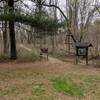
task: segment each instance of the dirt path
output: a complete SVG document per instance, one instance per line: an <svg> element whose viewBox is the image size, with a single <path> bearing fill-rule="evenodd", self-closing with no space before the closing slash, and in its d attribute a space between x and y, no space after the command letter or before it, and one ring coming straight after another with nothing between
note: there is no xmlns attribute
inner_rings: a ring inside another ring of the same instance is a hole
<svg viewBox="0 0 100 100"><path fill-rule="evenodd" d="M45 72L50 73L65 74L69 74L68 73L80 75L80 74L87 75L100 75L100 69L98 68L97 68L90 66L80 65L76 65L73 63L64 62L59 60L55 58L49 57L49 60L47 61L45 60L44 62L44 60L39 62L38 60L38 62L24 63L19 63L15 61L15 62L4 63L0 64L0 68L13 69L26 69L24 68L30 69L30 68L35 71Z"/></svg>
<svg viewBox="0 0 100 100"><path fill-rule="evenodd" d="M25 46L26 45L20 44L19 47L23 48L29 52L32 52L32 49Z"/></svg>
<svg viewBox="0 0 100 100"><path fill-rule="evenodd" d="M49 62L54 63L64 63L60 60L52 57L49 57ZM19 47L23 48L29 52L32 52L32 49L25 46L26 45L20 44Z"/></svg>
<svg viewBox="0 0 100 100"><path fill-rule="evenodd" d="M62 63L64 62L56 58L50 57L49 58L49 62L54 63Z"/></svg>

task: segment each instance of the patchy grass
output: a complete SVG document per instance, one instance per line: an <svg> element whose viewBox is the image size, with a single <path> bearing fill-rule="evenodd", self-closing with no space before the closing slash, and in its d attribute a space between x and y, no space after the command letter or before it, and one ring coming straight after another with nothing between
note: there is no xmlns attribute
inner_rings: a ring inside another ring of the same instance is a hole
<svg viewBox="0 0 100 100"><path fill-rule="evenodd" d="M98 75L94 75L83 73L85 74L81 74L82 70L84 71L84 69L82 69L81 68L80 73L67 73L67 72L69 69L64 72L66 73L59 73L61 72L54 73L54 68L50 73L50 67L48 70L48 65L43 66L43 64L39 66L39 64L37 67L37 63L34 67L33 63L31 66L30 64L28 65L33 67L26 68L22 68L18 67L23 65L19 64L17 66L13 64L12 67L5 67L0 68L0 100L100 100L100 76ZM58 65L55 64L55 65L59 70Z"/></svg>
<svg viewBox="0 0 100 100"><path fill-rule="evenodd" d="M45 94L45 85L43 84L35 84L32 89L32 92L33 96L34 94L38 96Z"/></svg>
<svg viewBox="0 0 100 100"><path fill-rule="evenodd" d="M61 93L63 93L67 95L74 96L83 96L83 92L81 88L81 87L76 84L72 82L66 82L66 80L64 79L60 79L58 78L53 80L53 85L56 90ZM68 79L68 81L69 81L69 80Z"/></svg>
<svg viewBox="0 0 100 100"><path fill-rule="evenodd" d="M43 78L45 76L40 72L35 72L35 71L31 69L27 69L27 68L25 69L1 69L0 72L0 100L55 100L53 99L48 99L53 97L52 96L52 95L49 94L48 89L49 88L46 83L47 83L48 80Z"/></svg>

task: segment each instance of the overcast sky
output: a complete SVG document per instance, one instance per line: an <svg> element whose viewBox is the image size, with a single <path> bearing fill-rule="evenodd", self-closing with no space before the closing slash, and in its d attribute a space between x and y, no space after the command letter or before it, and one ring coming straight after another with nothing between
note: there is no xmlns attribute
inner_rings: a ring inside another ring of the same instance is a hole
<svg viewBox="0 0 100 100"><path fill-rule="evenodd" d="M66 5L66 0L58 0L59 4L59 6L66 15L66 7L65 9ZM25 0L25 3L31 6L32 4L29 0ZM100 14L97 14L95 18L100 20ZM94 0L90 0L91 2L92 4ZM99 3L100 6L100 0L97 0ZM58 14L59 16L59 12L58 10ZM47 0L47 1L48 1L49 0ZM92 7L92 6L91 5L91 7Z"/></svg>

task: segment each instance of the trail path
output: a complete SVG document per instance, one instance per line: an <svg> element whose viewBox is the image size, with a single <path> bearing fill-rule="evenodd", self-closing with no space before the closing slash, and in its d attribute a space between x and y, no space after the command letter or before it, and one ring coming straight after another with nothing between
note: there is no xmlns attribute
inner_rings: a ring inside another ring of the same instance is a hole
<svg viewBox="0 0 100 100"><path fill-rule="evenodd" d="M49 62L54 63L64 63L60 60L52 57L49 57ZM23 48L29 52L32 52L32 49L27 47L24 45L20 44L19 47Z"/></svg>

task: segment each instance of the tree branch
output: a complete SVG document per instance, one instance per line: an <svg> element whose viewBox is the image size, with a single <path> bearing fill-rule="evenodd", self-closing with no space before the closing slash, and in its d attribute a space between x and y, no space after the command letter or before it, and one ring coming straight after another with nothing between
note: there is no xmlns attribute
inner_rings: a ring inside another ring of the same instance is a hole
<svg viewBox="0 0 100 100"><path fill-rule="evenodd" d="M69 20L63 12L58 6L54 5L42 4L41 5L48 7L54 7L58 9L61 13L65 19L67 23L67 26L68 32L71 36L75 44L76 42L76 40L73 35L69 27Z"/></svg>

